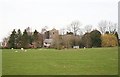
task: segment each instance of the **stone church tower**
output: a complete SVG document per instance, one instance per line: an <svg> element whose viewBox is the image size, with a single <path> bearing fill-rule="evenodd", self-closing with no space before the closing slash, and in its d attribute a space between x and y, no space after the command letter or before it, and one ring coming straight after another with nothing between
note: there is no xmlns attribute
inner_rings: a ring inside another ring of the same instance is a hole
<svg viewBox="0 0 120 77"><path fill-rule="evenodd" d="M52 39L58 39L59 35L59 31L54 28L48 32L51 34L49 34L49 38Z"/></svg>

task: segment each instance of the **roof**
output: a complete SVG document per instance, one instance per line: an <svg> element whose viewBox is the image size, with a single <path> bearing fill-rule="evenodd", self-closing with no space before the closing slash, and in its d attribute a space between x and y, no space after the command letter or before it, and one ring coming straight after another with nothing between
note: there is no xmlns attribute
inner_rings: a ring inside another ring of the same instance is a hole
<svg viewBox="0 0 120 77"><path fill-rule="evenodd" d="M53 39L45 39L44 42L48 43L52 43L53 41Z"/></svg>

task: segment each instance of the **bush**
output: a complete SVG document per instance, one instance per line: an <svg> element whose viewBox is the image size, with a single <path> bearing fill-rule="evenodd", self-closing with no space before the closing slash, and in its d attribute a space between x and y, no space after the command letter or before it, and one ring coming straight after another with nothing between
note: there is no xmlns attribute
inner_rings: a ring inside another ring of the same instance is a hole
<svg viewBox="0 0 120 77"><path fill-rule="evenodd" d="M105 34L101 36L102 42L102 47L113 47L118 45L118 42L116 36L113 34Z"/></svg>

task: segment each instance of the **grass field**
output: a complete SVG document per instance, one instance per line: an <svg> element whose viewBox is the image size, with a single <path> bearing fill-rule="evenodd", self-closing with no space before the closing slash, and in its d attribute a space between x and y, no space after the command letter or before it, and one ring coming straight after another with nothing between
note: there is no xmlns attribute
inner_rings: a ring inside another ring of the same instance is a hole
<svg viewBox="0 0 120 77"><path fill-rule="evenodd" d="M2 54L3 58L2 56L3 63L2 68L2 74L5 75L114 75L118 74L118 51L117 47L113 47L115 48L100 48L82 49L71 49L65 50L67 49L62 50L48 49L27 49L27 52L23 52L22 50L16 49L3 49ZM14 52L17 50L19 52Z"/></svg>
<svg viewBox="0 0 120 77"><path fill-rule="evenodd" d="M2 74L2 49L0 49L0 77Z"/></svg>

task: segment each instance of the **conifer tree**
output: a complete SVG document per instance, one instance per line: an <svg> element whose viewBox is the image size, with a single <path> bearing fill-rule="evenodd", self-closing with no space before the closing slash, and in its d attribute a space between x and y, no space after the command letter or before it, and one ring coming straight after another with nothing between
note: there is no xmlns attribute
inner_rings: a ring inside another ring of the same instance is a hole
<svg viewBox="0 0 120 77"><path fill-rule="evenodd" d="M12 34L10 36L8 43L8 48L16 48L16 33L15 28L12 32Z"/></svg>
<svg viewBox="0 0 120 77"><path fill-rule="evenodd" d="M26 29L25 29L22 36L21 43L21 47L24 48L29 48L29 37L27 32Z"/></svg>

